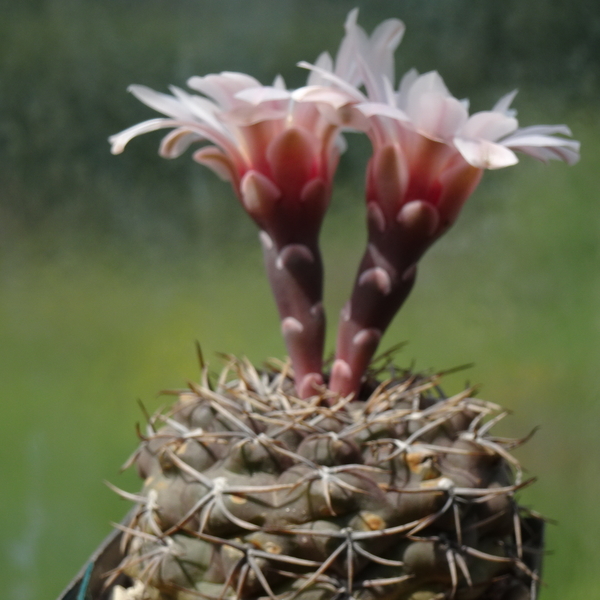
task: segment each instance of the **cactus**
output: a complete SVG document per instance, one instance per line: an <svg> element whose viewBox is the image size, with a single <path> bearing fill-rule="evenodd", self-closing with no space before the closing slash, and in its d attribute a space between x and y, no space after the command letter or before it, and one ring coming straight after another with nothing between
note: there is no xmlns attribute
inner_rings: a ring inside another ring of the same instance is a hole
<svg viewBox="0 0 600 600"><path fill-rule="evenodd" d="M507 413L494 404L475 398L471 388L448 398L439 388L439 377L402 372L378 383L375 372L370 372L358 398L334 396L326 389L308 400L296 397L289 366L259 373L250 363L231 358L214 386L205 371L201 383L179 393L175 405L150 417L138 449L126 465L135 465L145 484L140 495L116 490L137 505L128 522L121 524L123 560L113 574L130 576L132 588L115 587L114 599L185 600L196 598L304 600L328 600L339 597L367 600L499 599L531 599L539 577L538 566L540 519L517 504L515 493L532 481L523 479L521 467L509 451L523 441L496 437L490 431Z"/></svg>

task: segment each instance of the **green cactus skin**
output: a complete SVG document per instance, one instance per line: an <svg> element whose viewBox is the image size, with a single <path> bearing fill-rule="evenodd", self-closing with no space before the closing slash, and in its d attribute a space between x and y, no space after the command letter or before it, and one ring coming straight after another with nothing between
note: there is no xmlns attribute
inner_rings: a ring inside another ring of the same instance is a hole
<svg viewBox="0 0 600 600"><path fill-rule="evenodd" d="M174 407L151 416L140 446L127 465L135 464L145 484L140 495L118 492L138 505L129 525L121 526L124 559L113 575L128 575L135 585L130 588L115 587L113 600L252 600L262 598L276 600L535 600L540 567L542 519L519 506L514 494L529 483L509 450L523 441L492 436L491 428L506 415L497 405L474 398L470 389L448 398L438 389L439 377L403 373L378 384L372 371L358 400L333 396L330 391L304 400L293 396L293 375L286 365L260 373L247 362L231 359L214 387L205 369L201 383L179 393Z"/></svg>

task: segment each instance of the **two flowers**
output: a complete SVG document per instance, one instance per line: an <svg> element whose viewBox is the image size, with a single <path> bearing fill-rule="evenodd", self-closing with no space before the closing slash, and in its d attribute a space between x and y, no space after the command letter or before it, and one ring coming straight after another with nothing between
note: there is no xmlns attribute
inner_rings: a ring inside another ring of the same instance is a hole
<svg viewBox="0 0 600 600"><path fill-rule="evenodd" d="M314 64L299 63L310 70L306 86L289 92L280 76L268 87L248 75L228 72L189 79L188 86L201 96L173 87L169 96L135 84L128 89L140 100L167 117L143 122L111 137L113 154L120 153L133 136L164 128L173 129L161 142L160 155L175 159L196 143L204 144L192 157L230 182L241 203L260 228L267 271L281 318L281 327L292 362L298 395L305 398L318 392L324 381L321 367L326 323L322 306L323 272L318 240L321 224L331 196L334 173L344 147L343 130L366 132L374 149L365 175L369 239L348 304L342 309L335 357L327 387L342 395L358 392L361 380L383 333L411 290L419 258L455 221L465 200L475 189L484 171L516 164L518 150L543 161L555 158L572 164L578 160L579 146L565 125L519 128L511 104L514 92L502 98L491 110L468 115L468 102L453 97L436 71L421 75L411 69L394 88L394 53L404 34L404 24L396 19L385 20L369 37L357 23L358 10L351 11L345 23L346 32L335 58L324 52Z"/></svg>

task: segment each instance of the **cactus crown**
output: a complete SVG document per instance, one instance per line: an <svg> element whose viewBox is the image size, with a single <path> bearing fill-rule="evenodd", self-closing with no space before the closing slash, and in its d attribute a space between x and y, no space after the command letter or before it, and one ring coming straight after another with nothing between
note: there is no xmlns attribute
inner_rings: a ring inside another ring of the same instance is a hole
<svg viewBox="0 0 600 600"><path fill-rule="evenodd" d="M307 401L292 395L293 375L286 364L277 371L258 373L248 362L231 359L214 387L204 375L203 382L179 393L175 406L150 418L140 447L127 463L135 463L146 484L141 495L118 492L138 504L128 524L121 526L126 555L114 576L124 573L144 585L142 598L269 598L273 600L351 598L365 600L423 598L498 598L527 589L536 581L539 521L514 501L515 492L530 482L522 480L521 467L508 451L523 442L494 436L490 429L506 415L497 405L474 398L470 389L448 398L439 390L439 376L425 376L402 372L377 385L371 372L360 402L337 396L332 406L316 397Z"/></svg>

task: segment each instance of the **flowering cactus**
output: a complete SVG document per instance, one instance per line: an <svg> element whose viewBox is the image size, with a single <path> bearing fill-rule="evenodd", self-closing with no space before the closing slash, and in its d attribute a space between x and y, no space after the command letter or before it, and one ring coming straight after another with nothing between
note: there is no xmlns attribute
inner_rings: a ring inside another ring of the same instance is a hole
<svg viewBox="0 0 600 600"><path fill-rule="evenodd" d="M172 97L138 85L129 88L136 97L164 115L112 136L112 153L120 153L134 136L163 128L174 129L161 141L160 155L177 158L192 144L210 142L192 156L230 182L244 209L258 225L266 263L294 373L286 362L260 372L247 362L232 358L215 385L203 364L202 381L178 392L176 405L149 418L140 445L127 464L136 466L145 486L139 494L116 490L136 505L62 599L89 596L114 600L263 600L335 600L535 600L543 543L543 518L519 505L515 495L528 482L510 450L525 441L495 436L490 430L508 414L496 405L474 398L472 389L447 398L439 387L439 377L395 370L392 380L377 380L390 365L373 366L371 359L385 330L412 289L420 256L454 223L462 206L477 186L484 171L516 164L515 149L545 162L553 157L572 164L578 159L579 146L565 125L519 128L511 104L514 92L503 97L492 110L469 115L467 102L454 99L437 73L408 72L394 91L394 53L404 34L404 24L395 18L385 21L369 36L357 24L357 9L347 16L346 31L335 60L324 52L310 68L307 86L289 92L279 76L270 87L245 74L228 72L190 79L187 85L202 96L171 87ZM367 133L374 149L366 174L368 241L349 302L342 311L335 357L329 378L322 373L324 322L319 231L329 200L345 128Z"/></svg>

